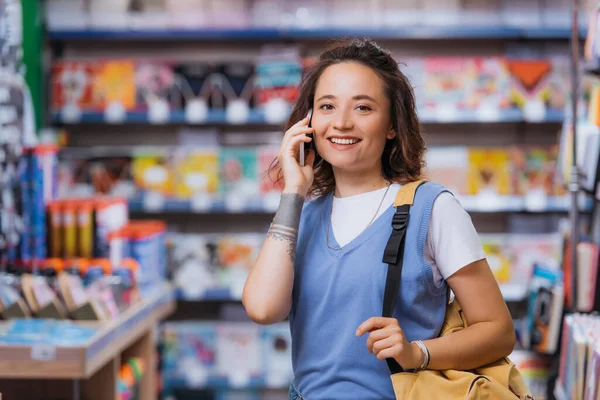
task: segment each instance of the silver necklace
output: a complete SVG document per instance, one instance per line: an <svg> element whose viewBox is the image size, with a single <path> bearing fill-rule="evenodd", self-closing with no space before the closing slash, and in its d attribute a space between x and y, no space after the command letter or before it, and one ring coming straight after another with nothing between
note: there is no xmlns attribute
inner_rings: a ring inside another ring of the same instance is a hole
<svg viewBox="0 0 600 400"><path fill-rule="evenodd" d="M331 207L327 226L326 227L326 244L329 249L337 251L342 249L342 247L332 247L329 243L329 235L330 227L332 224L333 200L333 194L332 196ZM374 221L379 212L388 192L392 182L388 182L387 187L376 211L369 223L359 234L358 236L360 236Z"/></svg>

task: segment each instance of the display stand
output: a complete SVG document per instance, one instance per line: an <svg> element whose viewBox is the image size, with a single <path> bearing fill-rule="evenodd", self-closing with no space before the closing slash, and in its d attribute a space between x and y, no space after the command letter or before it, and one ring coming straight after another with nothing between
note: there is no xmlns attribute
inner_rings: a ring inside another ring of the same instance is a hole
<svg viewBox="0 0 600 400"><path fill-rule="evenodd" d="M173 312L175 308L173 291L170 285L166 284L144 296L142 301L120 315L117 319L107 322L76 322L89 327L98 328L96 333L85 345L68 347L45 345L28 345L0 344L0 389L5 400L36 399L42 400L46 399L99 400L117 399L117 378L121 363L131 357L138 357L144 360L147 372L143 375L140 385L140 399L155 399L157 395L154 370L156 363L154 329L158 322Z"/></svg>

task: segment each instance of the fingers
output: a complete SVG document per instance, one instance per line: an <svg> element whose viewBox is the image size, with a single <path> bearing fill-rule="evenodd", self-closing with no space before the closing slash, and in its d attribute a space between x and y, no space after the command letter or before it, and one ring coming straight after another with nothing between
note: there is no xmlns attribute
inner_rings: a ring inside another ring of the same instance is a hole
<svg viewBox="0 0 600 400"><path fill-rule="evenodd" d="M375 329L380 329L392 324L398 325L397 319L393 318L375 317L371 317L359 326L356 331L356 336L361 336L366 333L374 330Z"/></svg>
<svg viewBox="0 0 600 400"><path fill-rule="evenodd" d="M313 168L316 155L315 151L312 149L310 149L308 155L306 159L306 165L310 166L310 168Z"/></svg>
<svg viewBox="0 0 600 400"><path fill-rule="evenodd" d="M300 120L293 125L288 129L288 132L294 128L302 126L307 126L310 120L310 118L311 117L307 116L306 117Z"/></svg>
<svg viewBox="0 0 600 400"><path fill-rule="evenodd" d="M402 353L402 344L398 344L391 347L385 348L387 349L382 350L376 355L379 360L384 360L388 358L392 358L394 359L399 356L398 355Z"/></svg>
<svg viewBox="0 0 600 400"><path fill-rule="evenodd" d="M372 354L378 355L384 350L398 345L402 345L403 341L403 336L399 333L394 333L381 340L375 341L371 348L369 348L369 352Z"/></svg>
<svg viewBox="0 0 600 400"><path fill-rule="evenodd" d="M374 343L375 343L384 339L388 338L389 336L394 334L398 330L395 330L387 328L383 328L381 329L375 330L371 332L368 336L366 343L367 348L371 353L373 348Z"/></svg>

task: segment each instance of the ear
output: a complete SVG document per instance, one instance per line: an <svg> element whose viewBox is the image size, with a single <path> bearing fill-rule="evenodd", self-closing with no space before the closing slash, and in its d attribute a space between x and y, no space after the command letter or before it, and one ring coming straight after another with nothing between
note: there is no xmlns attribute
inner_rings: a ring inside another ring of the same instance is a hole
<svg viewBox="0 0 600 400"><path fill-rule="evenodd" d="M391 126L386 136L386 139L394 139L396 137L396 133L393 129Z"/></svg>

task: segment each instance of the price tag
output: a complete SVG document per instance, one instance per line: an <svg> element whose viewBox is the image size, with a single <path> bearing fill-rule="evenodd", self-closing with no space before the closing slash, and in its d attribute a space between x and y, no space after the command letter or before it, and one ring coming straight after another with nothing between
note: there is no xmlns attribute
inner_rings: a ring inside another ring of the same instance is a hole
<svg viewBox="0 0 600 400"><path fill-rule="evenodd" d="M544 120L546 116L546 107L541 100L531 100L527 101L523 110L523 114L525 121L530 122L540 122Z"/></svg>
<svg viewBox="0 0 600 400"><path fill-rule="evenodd" d="M31 348L31 359L38 361L54 361L56 358L56 347L52 345L46 344L34 344Z"/></svg>
<svg viewBox="0 0 600 400"><path fill-rule="evenodd" d="M168 122L170 115L170 111L168 103L162 99L156 99L149 103L148 115L148 119L150 123L155 124L163 124Z"/></svg>
<svg viewBox="0 0 600 400"><path fill-rule="evenodd" d="M275 98L268 100L264 107L264 114L265 122L269 124L280 124L285 122L288 117L290 113L290 107L289 103L282 98Z"/></svg>
<svg viewBox="0 0 600 400"><path fill-rule="evenodd" d="M245 197L239 194L234 194L232 193L227 196L225 200L225 206L228 212L239 212L243 211L246 203L246 201Z"/></svg>
<svg viewBox="0 0 600 400"><path fill-rule="evenodd" d="M496 122L500 120L500 111L498 107L492 104L486 104L484 103L480 106L479 106L476 112L476 119L481 122Z"/></svg>
<svg viewBox="0 0 600 400"><path fill-rule="evenodd" d="M185 118L188 123L196 124L201 123L206 121L208 117L208 107L205 100L201 99L195 99L188 102L186 106L185 113Z"/></svg>
<svg viewBox="0 0 600 400"><path fill-rule="evenodd" d="M226 120L231 124L242 124L247 122L249 118L249 108L248 104L244 101L240 99L232 100L227 106L226 111Z"/></svg>
<svg viewBox="0 0 600 400"><path fill-rule="evenodd" d="M182 369L184 372L185 379L189 386L193 388L197 388L205 386L208 380L208 375L206 370L203 366L198 364L194 359L187 358L182 361Z"/></svg>
<svg viewBox="0 0 600 400"><path fill-rule="evenodd" d="M545 191L541 188L535 188L537 189L530 190L525 197L524 202L525 209L529 211L542 211L547 210L548 206L548 197Z"/></svg>
<svg viewBox="0 0 600 400"><path fill-rule="evenodd" d="M476 197L476 208L480 211L485 212L489 212L501 210L505 210L506 206L503 202L502 198L496 193L490 190L482 190Z"/></svg>
<svg viewBox="0 0 600 400"><path fill-rule="evenodd" d="M68 123L76 123L80 121L82 113L80 108L77 104L73 103L69 103L64 105L61 111L61 118L63 122Z"/></svg>
<svg viewBox="0 0 600 400"><path fill-rule="evenodd" d="M230 375L230 377L229 382L232 388L244 388L249 386L250 382L250 376L248 373L241 371L236 371L234 370Z"/></svg>
<svg viewBox="0 0 600 400"><path fill-rule="evenodd" d="M144 194L143 201L143 210L150 212L155 212L160 211L164 209L165 201L165 196L158 192L150 191Z"/></svg>
<svg viewBox="0 0 600 400"><path fill-rule="evenodd" d="M197 193L192 196L190 200L190 207L192 211L201 213L209 211L212 205L212 198L204 193Z"/></svg>
<svg viewBox="0 0 600 400"><path fill-rule="evenodd" d="M106 122L114 124L117 123L122 123L126 118L126 110L121 102L116 101L112 102L106 107L104 117Z"/></svg>

